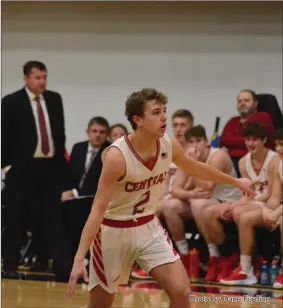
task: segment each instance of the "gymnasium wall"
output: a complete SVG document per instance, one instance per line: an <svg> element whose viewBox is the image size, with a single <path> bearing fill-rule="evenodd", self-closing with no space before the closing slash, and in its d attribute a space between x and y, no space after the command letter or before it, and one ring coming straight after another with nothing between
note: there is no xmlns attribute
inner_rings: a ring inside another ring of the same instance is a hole
<svg viewBox="0 0 283 308"><path fill-rule="evenodd" d="M142 87L155 87L166 93L169 97L168 114L181 107L190 109L194 113L197 122L205 125L211 136L216 115L222 116L221 129L229 118L235 114L235 97L241 88L251 88L258 92L275 93L281 105L282 99L282 4L278 2L260 2L176 3L118 3L38 2L40 3L2 2L2 96L22 86L22 66L27 60L36 59L46 62L49 72L49 88L60 92L64 100L67 136L67 149L70 150L74 142L82 140L88 119L93 116L100 115L107 117L111 123L119 121L127 123L124 114L124 100L129 93Z"/></svg>

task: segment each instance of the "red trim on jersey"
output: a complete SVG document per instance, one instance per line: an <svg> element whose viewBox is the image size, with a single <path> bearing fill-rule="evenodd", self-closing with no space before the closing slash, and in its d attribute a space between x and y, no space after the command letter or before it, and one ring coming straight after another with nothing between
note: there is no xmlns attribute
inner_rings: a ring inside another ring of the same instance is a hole
<svg viewBox="0 0 283 308"><path fill-rule="evenodd" d="M103 223L103 225L116 228L128 228L137 227L145 224L149 222L154 219L154 215L150 215L148 216L144 216L139 218L123 221L104 218Z"/></svg>
<svg viewBox="0 0 283 308"><path fill-rule="evenodd" d="M167 231L166 230L163 226L160 220L159 219L159 224L162 229L163 229L164 233L164 234L166 237L166 239L168 243L172 249L173 254L174 256L178 255L177 251L175 249L169 236Z"/></svg>
<svg viewBox="0 0 283 308"><path fill-rule="evenodd" d="M146 161L143 160L135 150L129 140L128 135L125 135L125 140L128 146L134 155L145 167L151 171L153 170L155 166L159 156L160 152L160 139L156 140L156 145L157 149L155 157L152 158Z"/></svg>
<svg viewBox="0 0 283 308"><path fill-rule="evenodd" d="M101 251L100 246L101 248L101 244L100 235L101 231L100 229L97 235L94 243L93 250L93 258L92 258L94 269L97 275L102 282L107 286L108 286L104 270L105 272L104 265L102 259ZM99 247L99 253L95 248L95 247Z"/></svg>

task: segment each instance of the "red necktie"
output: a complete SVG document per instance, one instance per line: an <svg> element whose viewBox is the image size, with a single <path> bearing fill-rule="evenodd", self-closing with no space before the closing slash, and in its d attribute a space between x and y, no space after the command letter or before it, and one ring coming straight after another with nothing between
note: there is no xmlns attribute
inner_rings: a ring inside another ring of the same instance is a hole
<svg viewBox="0 0 283 308"><path fill-rule="evenodd" d="M42 107L40 103L40 98L36 96L35 100L37 103L37 109L38 117L39 127L41 138L41 149L43 154L46 155L48 154L50 149L49 146L47 130L46 124Z"/></svg>

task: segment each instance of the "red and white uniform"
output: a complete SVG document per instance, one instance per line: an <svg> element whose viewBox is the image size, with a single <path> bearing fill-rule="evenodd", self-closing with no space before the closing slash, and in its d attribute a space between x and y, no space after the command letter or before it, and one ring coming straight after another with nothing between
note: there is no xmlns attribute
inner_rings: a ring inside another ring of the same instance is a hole
<svg viewBox="0 0 283 308"><path fill-rule="evenodd" d="M252 163L251 153L246 154L245 164L245 168L248 175L250 179L254 181L258 181L255 185L255 189L254 189L257 196L259 196L267 194L268 178L268 166L270 162L272 157L277 154L276 152L269 150L268 151L266 157L262 166L260 170L255 170ZM262 202L254 202L260 205L264 205L264 203Z"/></svg>
<svg viewBox="0 0 283 308"><path fill-rule="evenodd" d="M135 261L147 272L160 265L173 262L179 258L178 254L174 250L167 234L155 216L156 207L165 189L165 181L172 158L172 147L170 139L167 135L156 141L156 156L149 161L145 162L135 151L126 135L115 141L110 147L117 147L123 155L126 163L126 173L124 178L117 183L115 194L107 209L103 223L98 234L91 247L91 255L89 285L89 291L99 284L109 293L114 293L118 285L127 283L132 266Z"/></svg>

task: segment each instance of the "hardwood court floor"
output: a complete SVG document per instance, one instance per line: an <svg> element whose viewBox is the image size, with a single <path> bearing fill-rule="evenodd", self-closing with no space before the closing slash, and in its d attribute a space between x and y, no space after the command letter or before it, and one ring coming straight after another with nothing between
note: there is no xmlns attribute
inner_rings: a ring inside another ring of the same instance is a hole
<svg viewBox="0 0 283 308"><path fill-rule="evenodd" d="M78 285L76 292L72 299L66 298L65 294L67 285L62 283L35 281L13 280L4 280L2 282L2 308L9 308L80 308L86 306L88 294L85 285ZM251 288L221 288L213 286L201 286L193 285L192 288L191 308L222 308L226 307L243 308L280 308L283 306L282 295L283 290L262 290ZM121 287L115 298L113 308L163 308L168 307L168 300L164 292L160 289L152 288L150 284L146 283L138 283L125 287ZM252 296L253 302L244 297L243 294ZM229 303L227 299L234 300L234 303Z"/></svg>

